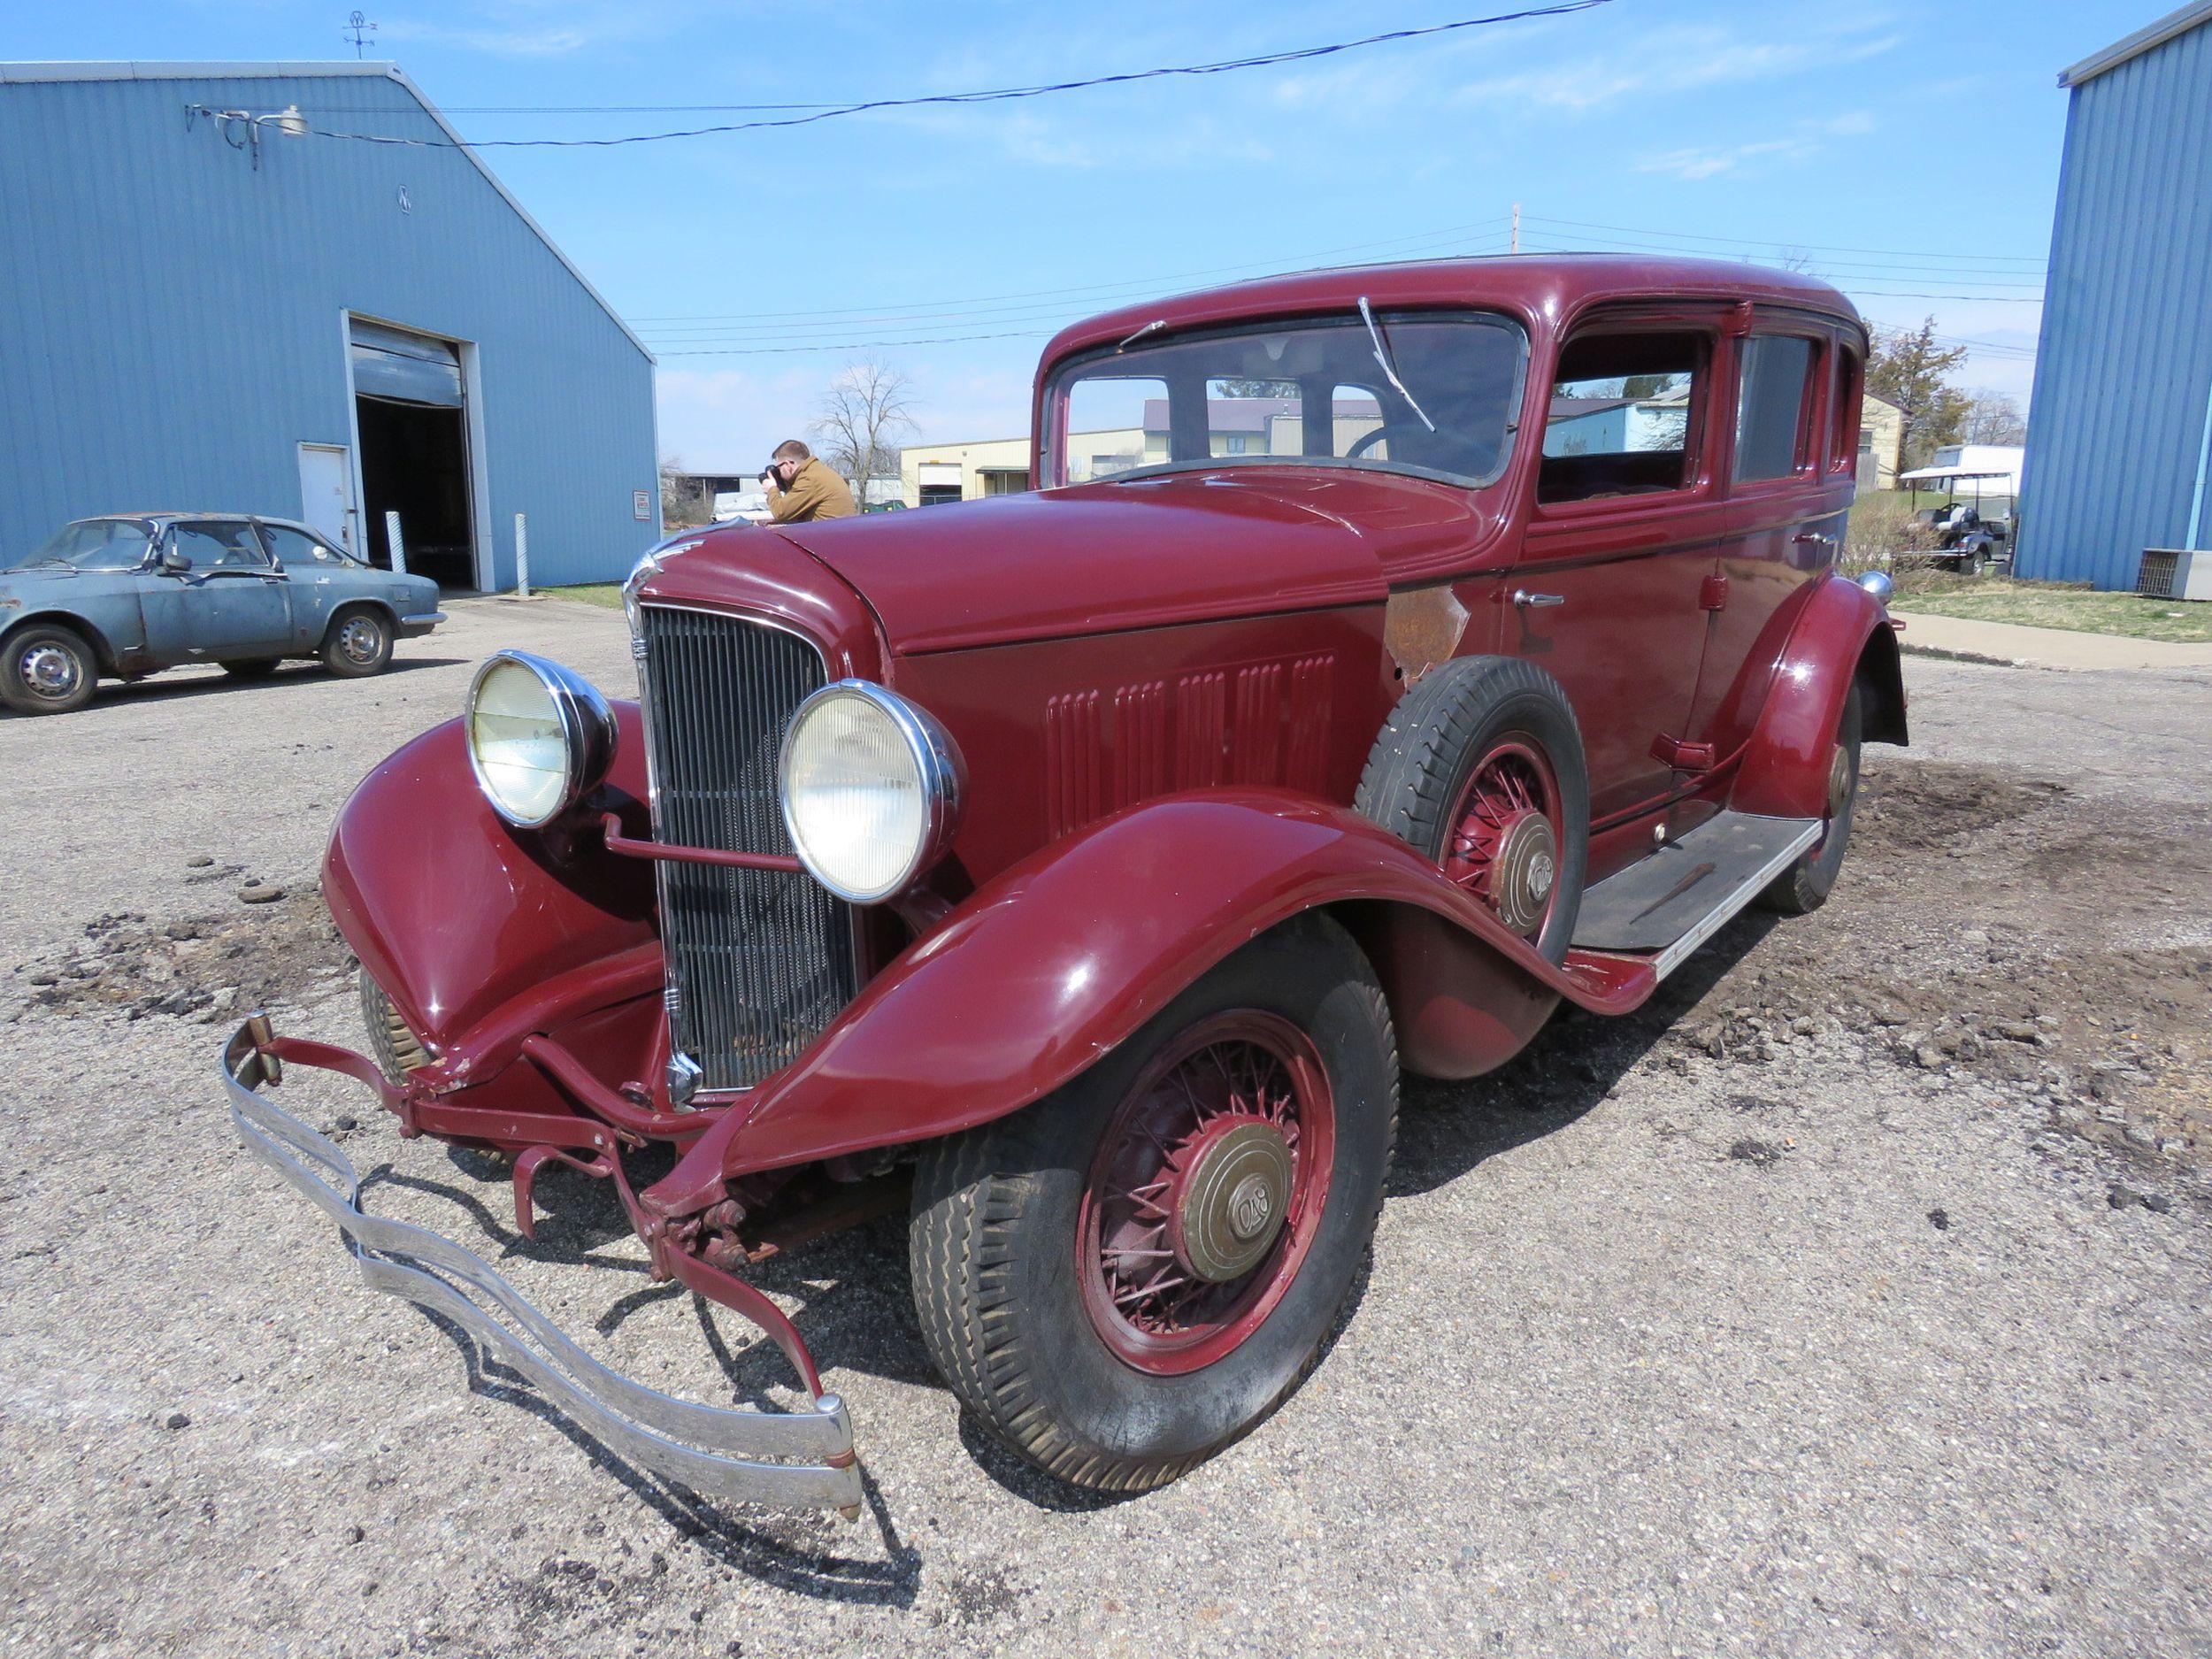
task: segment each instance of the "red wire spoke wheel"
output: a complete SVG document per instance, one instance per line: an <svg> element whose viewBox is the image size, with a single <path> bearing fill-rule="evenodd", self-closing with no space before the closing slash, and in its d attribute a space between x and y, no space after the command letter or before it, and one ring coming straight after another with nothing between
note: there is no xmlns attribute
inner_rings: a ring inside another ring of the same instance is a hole
<svg viewBox="0 0 2212 1659"><path fill-rule="evenodd" d="M1173 1376L1210 1365L1233 1350L1264 1322L1302 1265L1327 1194L1334 1151L1334 1108L1325 1067L1311 1038L1279 1015L1243 1009L1205 1018L1164 1048L1127 1092L1107 1128L1088 1173L1077 1234L1077 1269L1087 1310L1098 1333L1118 1357L1141 1371Z"/></svg>
<svg viewBox="0 0 2212 1659"><path fill-rule="evenodd" d="M1394 1146L1399 1064L1388 1010L1371 964L1344 927L1324 915L1304 915L1274 927L1210 970L1078 1076L1022 1110L927 1148L916 1166L910 1253L918 1326L939 1370L976 1421L1018 1455L1054 1478L1089 1491L1133 1492L1163 1485L1245 1435L1299 1386L1347 1306L1371 1246Z"/></svg>
<svg viewBox="0 0 2212 1659"><path fill-rule="evenodd" d="M1562 812L1558 783L1552 766L1540 749L1518 733L1495 742L1477 762L1449 818L1451 828L1441 863L1450 879L1487 904L1509 928L1526 938L1537 937L1558 895Z"/></svg>
<svg viewBox="0 0 2212 1659"><path fill-rule="evenodd" d="M1580 733L1563 688L1539 666L1519 658L1484 656L1456 659L1431 671L1400 700L1371 749L1355 803L1362 813L1435 861L1448 877L1555 964L1564 961L1575 930L1588 862L1589 787Z"/></svg>

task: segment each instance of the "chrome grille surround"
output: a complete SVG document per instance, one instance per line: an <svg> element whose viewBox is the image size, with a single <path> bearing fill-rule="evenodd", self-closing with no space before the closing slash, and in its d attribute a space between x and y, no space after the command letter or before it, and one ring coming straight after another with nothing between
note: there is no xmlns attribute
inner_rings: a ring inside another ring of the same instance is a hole
<svg viewBox="0 0 2212 1659"><path fill-rule="evenodd" d="M801 1054L858 992L856 933L852 910L803 872L747 870L662 859L657 867L672 1049L696 1064L703 1094L749 1089ZM828 680L825 658L810 640L764 619L646 602L632 608L655 836L672 844L790 856L778 793L778 762L784 732L799 703Z"/></svg>

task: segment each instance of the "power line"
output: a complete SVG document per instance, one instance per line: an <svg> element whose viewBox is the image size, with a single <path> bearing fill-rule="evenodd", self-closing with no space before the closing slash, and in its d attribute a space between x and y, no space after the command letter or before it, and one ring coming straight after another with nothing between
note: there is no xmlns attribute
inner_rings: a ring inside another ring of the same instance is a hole
<svg viewBox="0 0 2212 1659"><path fill-rule="evenodd" d="M923 323L996 318L1003 321L1041 313L1064 313L1071 300L1090 306L1125 296L1156 294L1165 283L1233 272L1273 274L1301 267L1301 260L1289 260L1251 264L1106 285L1095 288L1041 291L1033 296L1009 295L996 297L1018 303L987 305L979 302L936 302L946 308L933 311L895 306L795 313L771 312L706 314L626 319L657 337L816 329L875 325L910 326ZM1452 232L1435 237L1409 237L1327 250L1307 259L1368 248L1449 242L1471 253L1490 243L1502 242L1504 232L1494 230L1469 238Z"/></svg>
<svg viewBox="0 0 2212 1659"><path fill-rule="evenodd" d="M774 355L924 346L973 341L1045 338L1054 330L1033 330L902 340L856 341L819 345L752 346L726 349L688 349L655 353L656 357Z"/></svg>
<svg viewBox="0 0 2212 1659"><path fill-rule="evenodd" d="M1510 22L1567 15L1612 4L1614 0L1562 0L1561 4L1383 33L1310 47L1192 65L1164 66L1051 83L967 92L858 101L772 119L664 132L598 138L500 139L470 142L308 129L320 136L404 147L451 149L609 147L741 132L803 126L840 117L892 109L1006 102L1094 88L1175 77L1202 76L1313 60L1363 49Z"/></svg>
<svg viewBox="0 0 2212 1659"><path fill-rule="evenodd" d="M2042 260L2033 256L1984 255L1971 254L1930 256L1924 249L1899 250L1801 242L1787 238L1759 240L1617 226L1567 219L1542 219L1540 222L1581 229L1612 231L1628 234L1671 237L1676 240L1716 242L1739 246L1770 248L1801 248L1809 252L1844 252L1919 257L1941 257L1965 260L1991 261L2041 265Z"/></svg>

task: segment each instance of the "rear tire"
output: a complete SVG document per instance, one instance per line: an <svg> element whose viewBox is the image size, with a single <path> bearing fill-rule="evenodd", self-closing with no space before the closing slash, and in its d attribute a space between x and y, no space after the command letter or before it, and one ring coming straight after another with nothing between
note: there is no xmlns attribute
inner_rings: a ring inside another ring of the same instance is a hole
<svg viewBox="0 0 2212 1659"><path fill-rule="evenodd" d="M73 629L58 624L37 622L16 631L0 647L0 700L19 713L36 715L72 712L89 702L97 685L98 664L89 642Z"/></svg>
<svg viewBox="0 0 2212 1659"><path fill-rule="evenodd" d="M1823 838L1761 894L1758 902L1763 908L1786 915L1807 915L1825 902L1838 878L1847 848L1855 812L1861 757L1862 693L1855 680L1839 718L1831 760L1830 810Z"/></svg>
<svg viewBox="0 0 2212 1659"><path fill-rule="evenodd" d="M1134 1492L1162 1486L1249 1432L1298 1387L1340 1318L1368 1256L1394 1143L1398 1067L1387 1010L1365 956L1334 922L1315 916L1279 926L1215 968L1081 1076L1017 1114L932 1146L917 1169L910 1243L916 1311L930 1356L968 1410L1001 1443L1046 1474L1085 1490ZM1142 1178L1160 1160L1168 1175L1148 1210Z"/></svg>
<svg viewBox="0 0 2212 1659"><path fill-rule="evenodd" d="M1355 797L1357 810L1439 864L1451 878L1554 963L1563 962L1571 945L1586 876L1589 819L1587 775L1578 724L1563 687L1540 667L1510 657L1474 657L1441 664L1402 698L1375 742ZM1549 833L1526 821L1532 816L1547 820Z"/></svg>
<svg viewBox="0 0 2212 1659"><path fill-rule="evenodd" d="M358 607L342 612L333 618L319 653L324 666L335 676L352 678L369 677L382 672L390 661L393 646L392 625L380 612L371 607Z"/></svg>

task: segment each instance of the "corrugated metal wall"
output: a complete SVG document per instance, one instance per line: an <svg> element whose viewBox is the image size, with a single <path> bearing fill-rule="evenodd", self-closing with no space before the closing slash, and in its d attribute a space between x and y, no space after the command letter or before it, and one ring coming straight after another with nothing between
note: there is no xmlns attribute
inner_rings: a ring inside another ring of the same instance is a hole
<svg viewBox="0 0 2212 1659"><path fill-rule="evenodd" d="M2180 546L2187 520L2212 373L2212 26L2200 27L2078 87L2072 93L2023 482L2018 572L2029 578L2093 581L2101 588L2132 588L2144 549Z"/></svg>
<svg viewBox="0 0 2212 1659"><path fill-rule="evenodd" d="M200 508L301 516L298 443L351 444L342 312L381 319L476 345L495 587L513 581L512 515L527 512L534 583L614 580L657 534L633 516L633 491L657 490L651 362L462 152L265 133L259 169L205 117L187 127L187 104L266 111L297 104L321 127L435 138L443 135L406 87L384 75L0 83L0 549L24 552L71 517L127 509Z"/></svg>

